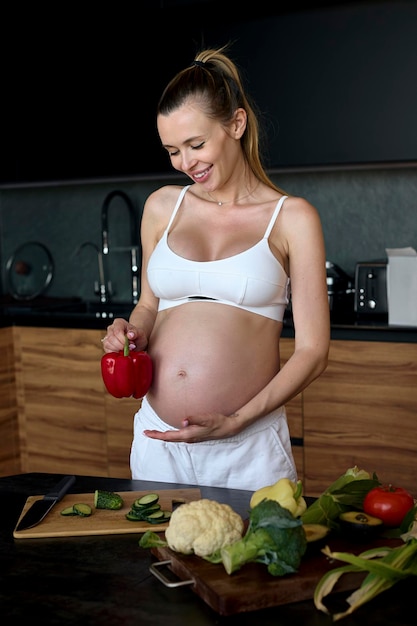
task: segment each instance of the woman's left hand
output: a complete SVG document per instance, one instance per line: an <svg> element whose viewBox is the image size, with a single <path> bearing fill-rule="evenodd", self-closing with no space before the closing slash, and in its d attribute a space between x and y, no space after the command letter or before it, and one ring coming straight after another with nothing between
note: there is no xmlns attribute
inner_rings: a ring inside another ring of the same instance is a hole
<svg viewBox="0 0 417 626"><path fill-rule="evenodd" d="M183 420L181 428L176 430L161 431L155 430L144 430L143 434L149 438L162 440L168 442L177 442L194 443L198 442L225 438L233 436L239 432L237 415L226 416L218 413L208 413L210 414L198 415L189 417Z"/></svg>

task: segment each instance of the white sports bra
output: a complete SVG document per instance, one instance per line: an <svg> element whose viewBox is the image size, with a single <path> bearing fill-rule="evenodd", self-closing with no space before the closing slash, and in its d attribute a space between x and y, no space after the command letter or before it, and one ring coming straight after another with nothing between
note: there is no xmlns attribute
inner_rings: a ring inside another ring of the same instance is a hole
<svg viewBox="0 0 417 626"><path fill-rule="evenodd" d="M284 201L288 196L283 196L278 202L262 239L247 250L227 258L213 261L192 261L175 254L168 245L168 232L189 185L182 189L166 229L150 257L147 269L148 281L155 296L159 298L159 311L200 300L233 306L279 321L283 320L285 310L288 304L289 278L280 263L271 252L268 242L268 238Z"/></svg>

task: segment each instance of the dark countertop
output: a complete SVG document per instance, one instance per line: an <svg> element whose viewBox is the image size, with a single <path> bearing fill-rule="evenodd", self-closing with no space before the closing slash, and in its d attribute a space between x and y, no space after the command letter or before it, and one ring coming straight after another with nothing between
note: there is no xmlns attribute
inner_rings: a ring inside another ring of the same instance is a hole
<svg viewBox="0 0 417 626"><path fill-rule="evenodd" d="M15 326L24 326L105 330L115 317L121 317L128 318L134 305L130 303L113 302L102 304L98 302L85 302L76 298L72 299L50 298L43 297L32 301L17 301L9 296L5 296L0 299L0 327ZM332 314L331 323L331 339L340 340L371 341L417 343L417 327L389 326L387 316L378 318L366 317L359 318L351 311L346 314ZM294 330L290 311L287 311L284 321L282 337L294 337Z"/></svg>
<svg viewBox="0 0 417 626"><path fill-rule="evenodd" d="M128 318L134 305L129 303L114 303L86 302L79 299L51 298L44 297L25 301L17 301L9 296L4 296L0 301L0 327L13 326L28 326L39 327L93 329L105 330L115 317L123 317Z"/></svg>
<svg viewBox="0 0 417 626"><path fill-rule="evenodd" d="M253 612L222 617L215 612L188 587L167 588L150 573L149 568L153 558L148 550L141 549L138 544L139 534L43 539L14 539L12 533L27 497L46 493L63 475L32 473L0 478L0 495L2 503L0 521L0 613L8 624L39 619L43 625L76 626L143 626L158 624L169 626L182 626L187 623L196 626L220 625L237 626L286 626L290 624L306 626L330 626L332 619L315 608L313 601L305 601ZM414 626L417 604L414 580L410 578L397 584L341 621L344 626ZM98 489L117 491L132 491L166 489L185 486L169 484L83 476L78 476L71 492L76 493L88 493ZM201 487L202 496L228 503L243 517L247 516L251 492Z"/></svg>
<svg viewBox="0 0 417 626"><path fill-rule="evenodd" d="M331 336L333 340L368 341L403 343L417 343L417 327L396 327L383 323L357 322L353 321L348 323L332 323L331 330ZM88 314L89 315L64 313L60 314L33 314L0 315L0 327L19 326L86 329L96 329L105 331L108 325L112 323L113 317ZM282 337L293 338L295 333L291 322L286 322L282 332ZM125 318L129 315L120 315Z"/></svg>

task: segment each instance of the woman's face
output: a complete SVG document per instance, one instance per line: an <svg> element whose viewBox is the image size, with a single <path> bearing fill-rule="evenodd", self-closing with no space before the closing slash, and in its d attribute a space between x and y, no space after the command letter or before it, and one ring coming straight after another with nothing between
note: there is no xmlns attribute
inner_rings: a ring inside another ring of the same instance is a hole
<svg viewBox="0 0 417 626"><path fill-rule="evenodd" d="M246 112L242 109L237 109L234 119L227 128L206 115L200 106L195 101L189 101L182 106L168 115L159 115L157 119L158 132L163 146L169 154L172 166L177 170L189 176L194 182L204 186L205 191L212 191L219 187L230 177L233 170L243 157L240 139L246 126Z"/></svg>

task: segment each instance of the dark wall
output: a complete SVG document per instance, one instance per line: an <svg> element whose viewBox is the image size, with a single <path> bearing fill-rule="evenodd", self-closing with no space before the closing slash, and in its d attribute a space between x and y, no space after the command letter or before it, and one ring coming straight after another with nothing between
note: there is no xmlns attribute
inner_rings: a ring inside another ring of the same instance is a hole
<svg viewBox="0 0 417 626"><path fill-rule="evenodd" d="M223 29L224 37L231 36L235 42L234 53L245 69L248 85L263 113L269 149L269 163L270 167L362 163L374 163L417 160L417 2L374 2L364 1L267 17L228 26Z"/></svg>
<svg viewBox="0 0 417 626"><path fill-rule="evenodd" d="M189 15L185 7L165 8L165 2L150 2L140 2L141 7L100 9L95 12L76 10L45 11L29 6L19 15L17 11L3 22L3 34L0 40L0 51L7 62L2 69L2 91L5 95L1 104L2 149L0 153L0 182L53 180L137 175L171 170L166 153L160 147L155 124L156 101L168 79L192 59L201 39L201 19L196 12Z"/></svg>
<svg viewBox="0 0 417 626"><path fill-rule="evenodd" d="M270 167L401 161L417 161L416 125L417 95L417 3L413 1L367 2L281 2L272 10L268 3L258 0L250 10L228 11L228 4L207 0L152 1L143 2L140 16L134 8L116 11L41 13L38 7L3 21L2 58L7 59L2 76L3 94L1 118L0 183L116 177L172 172L168 159L159 144L154 117L157 100L166 82L177 71L190 63L198 47L233 42L231 53L244 72L249 90L261 110L266 138L266 164Z"/></svg>

